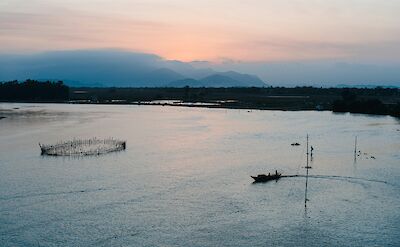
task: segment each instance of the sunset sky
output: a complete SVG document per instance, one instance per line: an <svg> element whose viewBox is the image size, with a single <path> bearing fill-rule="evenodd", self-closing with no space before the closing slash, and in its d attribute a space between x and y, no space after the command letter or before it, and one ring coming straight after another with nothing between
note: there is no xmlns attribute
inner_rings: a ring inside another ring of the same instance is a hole
<svg viewBox="0 0 400 247"><path fill-rule="evenodd" d="M26 53L55 50L116 48L139 52L153 53L165 58L186 61L199 60L216 61L233 60L250 62L265 61L296 61L330 59L351 62L393 64L400 64L400 1L396 0L232 0L205 0L199 1L179 0L32 0L1 0L0 5L0 53Z"/></svg>

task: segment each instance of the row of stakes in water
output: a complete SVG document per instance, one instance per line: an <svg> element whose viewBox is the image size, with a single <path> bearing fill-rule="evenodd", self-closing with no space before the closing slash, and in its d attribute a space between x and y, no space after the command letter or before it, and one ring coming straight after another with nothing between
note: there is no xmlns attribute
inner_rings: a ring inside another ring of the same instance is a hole
<svg viewBox="0 0 400 247"><path fill-rule="evenodd" d="M90 139L75 139L70 141L60 142L53 145L49 145L39 144L41 151L41 155L62 156L74 156L97 155L104 154L117 151L126 150L126 141L121 140L117 140L113 138L103 139L92 138Z"/></svg>

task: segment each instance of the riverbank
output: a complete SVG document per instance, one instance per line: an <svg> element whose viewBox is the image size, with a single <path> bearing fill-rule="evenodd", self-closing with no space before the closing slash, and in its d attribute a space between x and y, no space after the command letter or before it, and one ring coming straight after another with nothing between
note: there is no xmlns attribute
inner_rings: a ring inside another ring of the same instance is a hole
<svg viewBox="0 0 400 247"><path fill-rule="evenodd" d="M400 116L400 93L399 89L389 88L326 88L304 87L286 88L280 87L258 88L193 88L185 87L183 88L71 88L70 93L70 103L121 104L148 105L218 108L237 109L272 110L295 111L308 110L361 113L370 114Z"/></svg>
<svg viewBox="0 0 400 247"><path fill-rule="evenodd" d="M400 108L398 104L391 104L387 107L379 101L374 100L366 101L363 103L355 103L359 107L354 108L352 102L348 108L342 108L342 100L334 101L340 103L341 108L334 108L337 106L326 106L300 103L296 105L286 105L284 104L275 106L251 104L247 102L240 102L232 100L228 101L197 102L188 102L177 100L165 100L143 101L135 101L131 102L124 100L107 100L103 101L85 100L71 100L69 101L13 101L12 103L41 103L45 104L47 103L62 104L105 105L126 105L149 106L189 107L204 108L227 109L241 109L250 111L255 110L267 110L290 111L330 111L338 113L352 113L372 115L389 115L395 117L400 118ZM0 110L0 113L5 115L10 114L16 114L16 112L4 112ZM11 102L3 102L4 103L9 103ZM2 116L1 119L6 117Z"/></svg>
<svg viewBox="0 0 400 247"><path fill-rule="evenodd" d="M248 88L192 88L188 87L178 88L94 88L79 87L73 88L65 86L62 82L49 82L27 81L22 83L16 82L3 83L0 92L0 102L20 102L53 103L98 104L118 104L151 105L190 107L222 108L233 109L277 110L290 111L310 110L359 113L381 115L388 115L400 117L400 89L396 88L328 88L302 87L286 88L282 87ZM52 92L57 92L53 96Z"/></svg>

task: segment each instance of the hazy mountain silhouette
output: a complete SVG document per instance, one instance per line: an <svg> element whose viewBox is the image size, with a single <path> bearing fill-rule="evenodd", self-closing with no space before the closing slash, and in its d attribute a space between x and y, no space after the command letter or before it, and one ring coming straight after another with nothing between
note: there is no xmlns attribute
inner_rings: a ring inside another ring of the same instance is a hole
<svg viewBox="0 0 400 247"><path fill-rule="evenodd" d="M205 86L210 87L208 86L213 85L216 87L227 87L238 86L242 86L244 85L240 82L227 76L224 76L219 74L215 74L213 75L212 75L202 79L201 81Z"/></svg>
<svg viewBox="0 0 400 247"><path fill-rule="evenodd" d="M199 68L210 67L215 70L224 71L232 70L251 74L255 74L264 80L267 80L268 85L279 86L312 86L335 87L339 84L344 84L348 86L359 85L394 86L400 86L400 63L384 64L372 61L368 63L345 62L341 62L336 59L326 59L323 60L287 61L263 61L253 62L225 61L221 63L212 63L205 61L195 63L191 63L194 67Z"/></svg>
<svg viewBox="0 0 400 247"><path fill-rule="evenodd" d="M68 82L76 82L80 84L86 84L90 85L96 83L106 86L134 86L140 84L147 74L158 68L155 64L159 58L153 55L136 53L128 53L120 51L106 50L93 50L88 51L73 51L49 52L33 55L1 56L0 61L0 80L10 80L14 79L23 80L27 78L36 79L56 79Z"/></svg>
<svg viewBox="0 0 400 247"><path fill-rule="evenodd" d="M239 73L234 71L230 71L226 72L222 72L218 73L220 75L231 78L239 82L245 86L252 86L261 87L266 86L264 82L258 77L254 75L244 74Z"/></svg>
<svg viewBox="0 0 400 247"><path fill-rule="evenodd" d="M336 86L341 83L350 86L359 85L400 86L400 64L364 64L340 62L335 60L307 61L256 62L224 61L220 63L214 63L206 61L200 61L184 62L172 60L166 60L156 55L118 50L111 50L101 49L99 50L84 50L47 52L30 55L20 55L0 54L0 81L35 79L40 80L64 80L68 85L77 86L108 86L131 87L162 86L172 81L187 78L199 80L215 74L220 74L241 82L246 82L250 85L261 85L258 78L240 77L232 71L250 74L255 74L264 80L268 80L268 85L279 86ZM157 71L159 69L169 69L180 75L163 70ZM167 76L163 79L159 79L163 76Z"/></svg>
<svg viewBox="0 0 400 247"><path fill-rule="evenodd" d="M197 68L193 66L191 65L193 64L174 60L169 60L161 66L170 69L182 75L186 78L200 79L216 73L216 71L208 67L204 68Z"/></svg>
<svg viewBox="0 0 400 247"><path fill-rule="evenodd" d="M216 73L206 77L199 80L188 78L180 80L170 82L165 86L172 87L183 87L187 86L194 87L254 87L263 87L267 85L255 76L245 74L241 74L236 72L231 71L229 72Z"/></svg>
<svg viewBox="0 0 400 247"><path fill-rule="evenodd" d="M202 68L198 69L194 67L189 63L166 60L156 55L150 54L129 52L118 50L79 50L75 51L64 51L48 52L30 55L4 55L0 56L0 81L33 79L40 80L63 80L67 85L74 86L105 86L128 87L157 87L169 85L174 81L182 80L186 78L197 79L201 79L200 85L208 87L235 86L262 86L264 85L260 79L254 76L237 73L232 71L226 72L217 72L209 68ZM190 86L195 86L194 81L191 81ZM208 78L209 76L218 75L222 76Z"/></svg>
<svg viewBox="0 0 400 247"><path fill-rule="evenodd" d="M145 74L142 79L142 82L143 86L162 86L167 84L172 81L179 80L185 78L184 76L170 69L164 68L159 68L161 69L157 69Z"/></svg>

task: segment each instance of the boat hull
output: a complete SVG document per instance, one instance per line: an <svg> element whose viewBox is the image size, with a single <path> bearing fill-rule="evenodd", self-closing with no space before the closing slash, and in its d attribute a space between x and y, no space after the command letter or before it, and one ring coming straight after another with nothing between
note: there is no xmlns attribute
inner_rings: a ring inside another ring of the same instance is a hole
<svg viewBox="0 0 400 247"><path fill-rule="evenodd" d="M281 178L281 174L276 174L278 175L268 175L270 176L265 175L251 176L254 180L255 183L263 183L268 182L274 180L275 180L275 181L280 179Z"/></svg>

